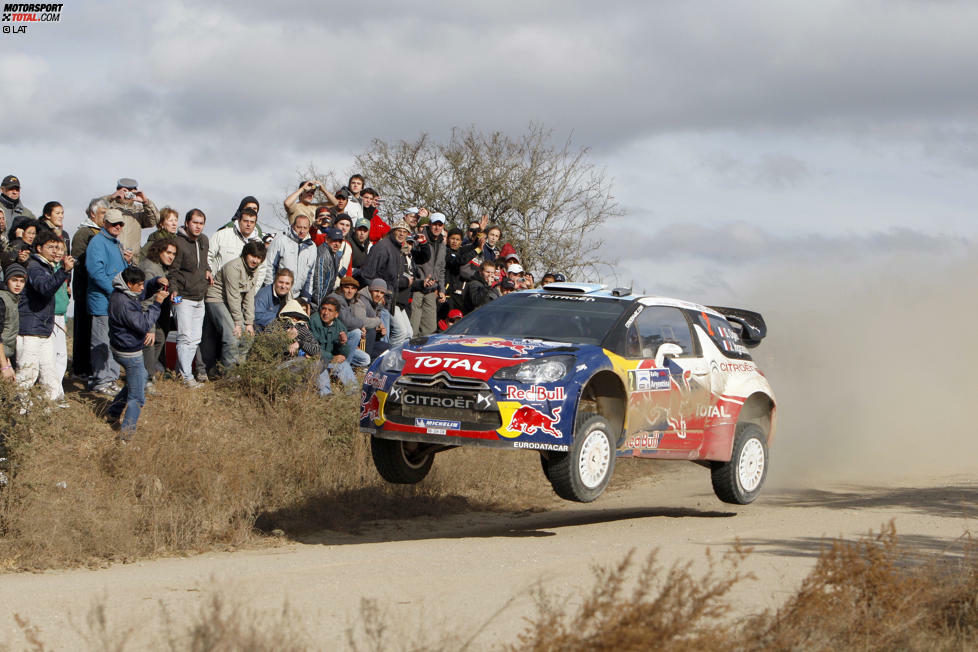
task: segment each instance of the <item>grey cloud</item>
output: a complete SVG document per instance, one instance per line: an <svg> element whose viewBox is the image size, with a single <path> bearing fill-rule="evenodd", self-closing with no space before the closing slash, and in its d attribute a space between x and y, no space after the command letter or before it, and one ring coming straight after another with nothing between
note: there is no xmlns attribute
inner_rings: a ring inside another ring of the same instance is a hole
<svg viewBox="0 0 978 652"><path fill-rule="evenodd" d="M811 233L796 235L779 235L758 226L740 222L711 226L682 223L671 224L645 236L632 232L628 238L606 238L616 243L615 249L620 265L645 258L670 261L702 260L725 265L757 264L775 261L799 260L822 261L828 264L834 261L854 261L869 257L908 253L935 253L959 251L972 245L972 241L961 236L924 233L913 229L897 228L864 234L830 235ZM619 235L622 227L612 226Z"/></svg>

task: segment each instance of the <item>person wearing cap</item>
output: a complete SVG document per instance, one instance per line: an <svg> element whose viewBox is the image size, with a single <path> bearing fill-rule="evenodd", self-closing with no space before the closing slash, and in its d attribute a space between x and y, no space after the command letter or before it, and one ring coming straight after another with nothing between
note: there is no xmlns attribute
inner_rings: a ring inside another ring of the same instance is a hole
<svg viewBox="0 0 978 652"><path fill-rule="evenodd" d="M388 348L391 316L387 306L389 292L386 282L382 279L377 278L372 280L367 286L362 288L358 293L362 301L376 316L380 322L376 329L375 339L376 343L374 351L368 351L373 359ZM383 349L378 347L383 344Z"/></svg>
<svg viewBox="0 0 978 652"><path fill-rule="evenodd" d="M308 180L301 183L296 191L287 196L283 203L290 225L294 224L296 217L302 215L308 218L310 226L316 218L317 209L322 206L328 208L337 204L336 197L330 193L319 180ZM323 192L328 202L315 202L314 200L317 190Z"/></svg>
<svg viewBox="0 0 978 652"><path fill-rule="evenodd" d="M218 361L226 372L247 355L248 344L254 335L255 291L253 278L265 257L266 247L259 241L250 241L244 245L239 256L229 262L215 275L214 282L207 291L205 302L205 319L203 335L201 342L201 351L208 375L218 371ZM218 356L218 342L220 346L220 355ZM244 335L251 336L243 340Z"/></svg>
<svg viewBox="0 0 978 652"><path fill-rule="evenodd" d="M75 263L71 256L64 257L64 242L55 234L47 230L36 239L33 253L27 267L27 283L18 307L20 314L19 334L17 342L17 382L25 391L39 381L47 390L48 399L59 402L59 407L67 407L62 386L63 374L58 376L55 358L55 312L56 294L65 283Z"/></svg>
<svg viewBox="0 0 978 652"><path fill-rule="evenodd" d="M508 294L515 291L521 288L512 280L508 278L501 280L498 285L498 288L500 296Z"/></svg>
<svg viewBox="0 0 978 652"><path fill-rule="evenodd" d="M408 309L413 291L424 287L425 281L415 274L417 265L425 263L430 256L430 248L427 243L409 242L410 226L406 220L399 220L393 227L390 233L379 241L371 248L361 274L368 283L376 278L381 278L391 290L388 307L391 314L390 345L394 347L411 338L413 334L411 327ZM428 286L432 285L435 281L429 281Z"/></svg>
<svg viewBox="0 0 978 652"><path fill-rule="evenodd" d="M257 227L258 214L256 210L250 206L245 206L236 213L237 217L230 226L220 229L209 239L208 262L211 270L220 270L228 263L239 258L245 245L250 242L262 243L262 239ZM267 274L264 258L252 277L256 293L262 286Z"/></svg>
<svg viewBox="0 0 978 652"><path fill-rule="evenodd" d="M323 297L322 305L309 321L309 328L320 347L323 368L318 377L318 387L320 396L327 396L332 393L331 376L335 375L344 386L345 393L352 394L357 390L356 377L348 357L353 350L346 338L346 326L339 318L340 303L332 296Z"/></svg>
<svg viewBox="0 0 978 652"><path fill-rule="evenodd" d="M541 287L545 286L551 283L556 282L555 273L547 271L544 275L541 280Z"/></svg>
<svg viewBox="0 0 978 652"><path fill-rule="evenodd" d="M274 281L277 271L283 268L292 270L294 276L294 282L291 291L293 297L301 295L307 298L311 296L313 271L317 257L317 248L309 233L311 222L308 216L301 214L296 216L290 228L277 235L268 247L266 259L266 273L264 285L269 285Z"/></svg>
<svg viewBox="0 0 978 652"><path fill-rule="evenodd" d="M326 241L316 249L316 258L311 276L311 289L309 293L311 303L317 309L323 298L332 293L334 289L338 287L339 279L338 269L340 262L340 252L344 243L342 231L336 227L329 227L325 233Z"/></svg>
<svg viewBox="0 0 978 652"><path fill-rule="evenodd" d="M0 292L0 342L2 342L0 361L0 377L6 380L15 380L15 367L17 360L17 351L16 346L19 333L20 322L19 313L19 303L26 284L27 272L25 268L18 263L13 263L4 270L4 282Z"/></svg>
<svg viewBox="0 0 978 652"><path fill-rule="evenodd" d="M89 389L112 397L122 388L114 383L120 378L120 368L111 355L109 347L108 305L113 289L113 279L132 261L132 252L125 252L119 239L125 224L124 215L116 208L108 208L103 217L101 230L91 238L86 250L85 267L88 278L87 306L91 319L91 339L90 352L92 372L89 382Z"/></svg>
<svg viewBox="0 0 978 652"><path fill-rule="evenodd" d="M88 310L87 302L89 278L86 265L88 243L102 229L103 219L108 207L108 202L101 198L93 198L86 209L86 215L72 238L70 254L76 261L76 271L72 275L72 296L74 300L73 334L72 343L72 371L75 376L86 379L92 374L91 357L91 315Z"/></svg>
<svg viewBox="0 0 978 652"><path fill-rule="evenodd" d="M341 214L349 214L346 209L350 208L350 202L351 192L345 187L338 190L335 194L336 204L332 206L328 209L332 221L335 225L335 218Z"/></svg>
<svg viewBox="0 0 978 652"><path fill-rule="evenodd" d="M337 254L338 260L337 272L339 277L352 275L351 267L352 263L352 247L347 240L352 228L353 221L348 214L343 213L334 217L333 226L340 230L343 236L343 241Z"/></svg>
<svg viewBox="0 0 978 652"><path fill-rule="evenodd" d="M177 246L177 254L171 267L169 278L174 312L177 322L177 369L184 383L194 389L200 385L193 375L193 364L202 335L205 312L205 299L208 289L214 283L212 272L208 264L209 239L203 233L206 222L206 215L202 210L194 208L186 213L183 227L179 229L175 239Z"/></svg>
<svg viewBox="0 0 978 652"><path fill-rule="evenodd" d="M463 300L465 314L469 313L499 297L499 289L495 287L497 276L496 262L491 261L483 261L480 266L480 275L466 283Z"/></svg>
<svg viewBox="0 0 978 652"><path fill-rule="evenodd" d="M445 319L439 320L438 325L439 332L442 332L458 321L463 317L462 311L458 309L450 309Z"/></svg>
<svg viewBox="0 0 978 652"><path fill-rule="evenodd" d="M430 335L437 330L437 317L439 305L445 302L445 259L446 251L444 229L446 220L444 214L436 212L430 215L429 224L422 229L424 237L430 247L431 255L427 261L419 266L423 278L434 280L433 286L412 294L411 313L411 322L413 333L423 335Z"/></svg>
<svg viewBox="0 0 978 652"><path fill-rule="evenodd" d="M351 255L350 265L353 277L360 278L360 271L366 260L371 244L369 239L370 223L366 218L361 218L354 223L354 228L347 236L347 241L350 247Z"/></svg>
<svg viewBox="0 0 978 652"><path fill-rule="evenodd" d="M24 205L21 199L21 190L19 178L14 175L6 175L0 183L0 205L4 209L6 222L12 227L21 219L28 220L36 220L36 215Z"/></svg>
<svg viewBox="0 0 978 652"><path fill-rule="evenodd" d="M506 268L506 277L513 282L515 287L519 287L521 285L524 274L524 270L522 266L517 263L511 263Z"/></svg>
<svg viewBox="0 0 978 652"><path fill-rule="evenodd" d="M155 227L159 224L159 211L155 205L138 187L138 182L131 178L120 178L117 182L117 188L115 192L104 197L109 204L109 207L118 209L124 217L124 224L123 231L119 238L124 250L129 250L133 252L133 260L138 262L141 251L141 229Z"/></svg>
<svg viewBox="0 0 978 652"><path fill-rule="evenodd" d="M339 289L328 296L337 300L340 312L339 316L347 330L347 335L350 351L348 358L352 367L364 367L369 366L372 355L371 351L376 340L376 329L381 322L372 308L362 302L358 292L360 285L358 281L351 277L343 277L340 281Z"/></svg>

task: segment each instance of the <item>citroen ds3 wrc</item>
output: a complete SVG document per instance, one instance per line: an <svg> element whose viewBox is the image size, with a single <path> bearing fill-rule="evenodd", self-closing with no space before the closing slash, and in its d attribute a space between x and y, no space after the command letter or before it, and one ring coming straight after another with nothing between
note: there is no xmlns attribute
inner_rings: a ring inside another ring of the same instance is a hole
<svg viewBox="0 0 978 652"><path fill-rule="evenodd" d="M758 496L768 471L768 450L775 432L776 401L770 385L751 358L748 347L757 346L767 333L760 314L740 309L712 307L661 297L632 295L629 290L593 284L555 283L540 289L508 294L474 311L441 334L417 338L384 354L368 369L362 391L360 430L370 435L373 459L379 474L391 483L417 483L427 476L436 454L461 446L474 445L538 451L545 476L561 498L584 502L595 500L607 486L618 457L688 460L709 468L715 493L725 503L748 504Z"/></svg>

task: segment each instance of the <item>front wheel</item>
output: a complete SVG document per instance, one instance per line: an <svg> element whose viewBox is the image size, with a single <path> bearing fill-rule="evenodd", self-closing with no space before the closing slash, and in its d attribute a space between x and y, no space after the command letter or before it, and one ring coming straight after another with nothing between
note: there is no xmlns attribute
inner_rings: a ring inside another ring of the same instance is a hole
<svg viewBox="0 0 978 652"><path fill-rule="evenodd" d="M567 453L555 454L544 460L546 474L558 496L567 500L582 502L592 502L604 491L613 473L616 454L615 442L618 436L612 433L610 424L604 417L597 415L590 415L580 420L575 432L573 445Z"/></svg>
<svg viewBox="0 0 978 652"><path fill-rule="evenodd" d="M714 464L710 472L715 495L723 502L742 505L752 503L759 494L767 473L768 463L768 449L764 433L760 427L752 423L742 423L737 426L733 446L731 461Z"/></svg>
<svg viewBox="0 0 978 652"><path fill-rule="evenodd" d="M396 484L416 484L425 478L429 472L433 463L434 454L428 445L415 442L408 442L397 440L392 440L371 436L371 451L375 467L379 473L386 481Z"/></svg>

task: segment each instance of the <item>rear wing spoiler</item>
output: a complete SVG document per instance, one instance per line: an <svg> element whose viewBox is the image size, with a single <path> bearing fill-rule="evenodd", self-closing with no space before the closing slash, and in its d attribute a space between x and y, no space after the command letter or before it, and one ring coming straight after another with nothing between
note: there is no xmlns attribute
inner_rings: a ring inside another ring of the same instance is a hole
<svg viewBox="0 0 978 652"><path fill-rule="evenodd" d="M725 307L708 306L713 310L721 314L736 328L740 331L740 336L744 345L750 348L758 346L767 334L766 324L763 317L758 313L741 309Z"/></svg>

